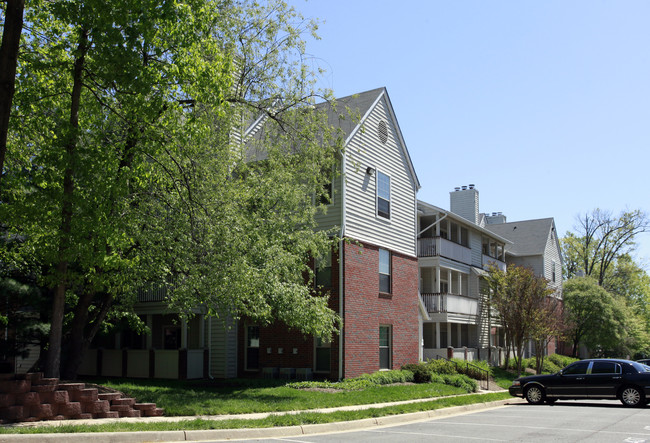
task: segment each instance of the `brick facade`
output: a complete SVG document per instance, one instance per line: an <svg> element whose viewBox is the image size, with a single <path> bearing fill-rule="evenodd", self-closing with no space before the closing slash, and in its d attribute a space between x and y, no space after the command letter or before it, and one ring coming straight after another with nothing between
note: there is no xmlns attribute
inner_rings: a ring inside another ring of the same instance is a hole
<svg viewBox="0 0 650 443"><path fill-rule="evenodd" d="M373 245L356 242L343 243L344 328L343 377L350 378L379 370L379 325L391 326L391 368L398 369L402 364L418 362L418 265L417 258L391 252L391 294L379 294L379 248ZM309 368L313 370L315 365L314 339L297 331L291 331L285 325L278 323L260 328L259 345L259 371L246 371L246 326L253 323L244 321L239 322L238 367L239 376L262 376L262 368ZM332 253L332 282L330 290L330 308L339 313L339 273L338 254ZM316 374L332 379L339 379L339 337L335 336L331 344L330 359L331 372Z"/></svg>
<svg viewBox="0 0 650 443"><path fill-rule="evenodd" d="M392 369L398 369L404 364L418 362L418 259L391 252L391 295L379 294L379 248L373 245L354 243L344 245L345 278L344 283L345 300L344 339L345 344L344 359L344 377L349 378L379 370L379 325L389 325L392 331L391 364Z"/></svg>

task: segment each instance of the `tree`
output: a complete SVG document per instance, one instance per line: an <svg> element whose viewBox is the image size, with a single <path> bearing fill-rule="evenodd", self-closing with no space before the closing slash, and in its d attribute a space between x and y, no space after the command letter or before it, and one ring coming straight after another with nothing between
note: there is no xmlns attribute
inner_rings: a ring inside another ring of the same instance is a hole
<svg viewBox="0 0 650 443"><path fill-rule="evenodd" d="M486 278L489 290L490 303L497 311L507 339L515 354L517 372L521 375L524 347L529 339L534 338L541 340L545 330L540 322L544 322L548 313L553 311L548 309L547 299L553 292L545 278L535 275L532 269L518 266L508 266L505 272L501 271L495 267L491 267Z"/></svg>
<svg viewBox="0 0 650 443"><path fill-rule="evenodd" d="M20 123L10 136L18 151L8 158L0 214L12 231L26 238L19 254L34 256L45 268L43 284L53 289L51 330L46 371L49 376L59 376L62 346L67 353L65 378L73 378L86 348L116 305L128 311L138 288L155 281L168 285L170 307L190 316L192 307L203 305L211 315L247 316L264 323L277 319L306 333L327 336L337 330L338 316L327 307L327 297L313 297L304 279L309 255L320 256L336 241L315 228L312 196L321 194L341 145L321 114L311 106L320 93L314 90L312 73L305 68L301 31L314 29L281 1L262 6L246 2L190 0L184 2L84 1L55 1L25 11L32 29L22 56L14 112ZM253 135L242 129L263 114L266 120Z"/></svg>
<svg viewBox="0 0 650 443"><path fill-rule="evenodd" d="M594 356L630 356L642 349L647 348L647 335L639 318L627 305L624 299L613 295L597 284L596 280L590 277L577 277L564 282L563 291L567 324L567 335L573 343L573 356L578 356L578 347L582 342Z"/></svg>
<svg viewBox="0 0 650 443"><path fill-rule="evenodd" d="M639 210L623 212L617 219L610 212L597 209L578 218L577 234L568 233L562 241L562 245L566 279L576 276L591 276L602 286L608 277L608 273L617 258L634 250L635 245L634 240L636 235L647 231L650 226L650 219L647 214Z"/></svg>
<svg viewBox="0 0 650 443"><path fill-rule="evenodd" d="M0 184L1 184L7 147L7 138L13 97L15 90L15 80L20 40L23 26L23 22L24 0L6 0L5 17L3 31L2 41L0 45Z"/></svg>
<svg viewBox="0 0 650 443"><path fill-rule="evenodd" d="M535 348L536 366L536 370L539 375L542 371L545 357L548 346L553 340L558 340L562 338L564 332L563 309L563 305L561 300L553 296L548 296L540 302L536 313L536 317L532 324L530 332L530 338L533 342Z"/></svg>

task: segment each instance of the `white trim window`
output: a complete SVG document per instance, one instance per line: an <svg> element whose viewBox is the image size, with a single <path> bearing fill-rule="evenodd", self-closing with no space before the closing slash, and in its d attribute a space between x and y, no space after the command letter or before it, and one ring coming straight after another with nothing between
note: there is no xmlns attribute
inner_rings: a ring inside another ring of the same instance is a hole
<svg viewBox="0 0 650 443"><path fill-rule="evenodd" d="M379 249L379 292L384 293L391 294L391 255L390 251L383 249Z"/></svg>
<svg viewBox="0 0 650 443"><path fill-rule="evenodd" d="M382 218L390 219L390 177L387 175L377 170L376 193L376 206L377 216L384 217Z"/></svg>
<svg viewBox="0 0 650 443"><path fill-rule="evenodd" d="M379 325L379 369L392 369L392 327L389 325Z"/></svg>

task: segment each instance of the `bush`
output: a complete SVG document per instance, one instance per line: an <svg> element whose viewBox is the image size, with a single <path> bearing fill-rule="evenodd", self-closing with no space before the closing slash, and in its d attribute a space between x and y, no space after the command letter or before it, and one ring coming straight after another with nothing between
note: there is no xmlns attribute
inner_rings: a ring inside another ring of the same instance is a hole
<svg viewBox="0 0 650 443"><path fill-rule="evenodd" d="M553 354L549 356L548 355L548 360L555 364L559 369L563 368L576 361L579 360L579 359L559 354Z"/></svg>
<svg viewBox="0 0 650 443"><path fill-rule="evenodd" d="M452 375L444 374L440 376L444 381L444 383L450 385L458 387L464 389L468 392L476 392L478 388L477 381L463 374L458 374Z"/></svg>
<svg viewBox="0 0 650 443"><path fill-rule="evenodd" d="M456 366L455 364L443 359L438 359L434 360L430 360L425 363L429 371L434 373L441 374L447 374L451 375L457 373Z"/></svg>
<svg viewBox="0 0 650 443"><path fill-rule="evenodd" d="M421 363L417 364L409 364L402 366L402 370L410 371L413 375L413 381L416 383L428 383L432 381L432 373L425 364Z"/></svg>
<svg viewBox="0 0 650 443"><path fill-rule="evenodd" d="M403 369L401 370L381 371L370 374L363 374L356 379L367 380L377 385L383 385L397 383L414 382L414 374L412 371Z"/></svg>
<svg viewBox="0 0 650 443"><path fill-rule="evenodd" d="M295 382L286 384L287 387L298 389L316 388L325 389L356 390L361 390L377 386L395 383L414 382L413 372L406 370L393 370L391 371L381 371L370 374L363 374L358 377L350 379L345 379L339 382L320 381L302 382Z"/></svg>
<svg viewBox="0 0 650 443"><path fill-rule="evenodd" d="M467 362L463 360L455 358L451 360L456 363L456 369L459 374L464 374L468 376L473 379L485 379L485 374L490 372L490 368L489 364L485 361L477 360L471 362Z"/></svg>

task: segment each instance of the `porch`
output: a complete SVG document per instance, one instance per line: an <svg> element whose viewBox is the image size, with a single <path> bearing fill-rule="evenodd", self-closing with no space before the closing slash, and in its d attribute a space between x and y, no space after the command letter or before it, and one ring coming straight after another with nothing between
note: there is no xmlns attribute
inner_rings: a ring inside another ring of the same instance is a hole
<svg viewBox="0 0 650 443"><path fill-rule="evenodd" d="M88 350L79 373L88 376L126 377L131 378L191 379L208 378L208 348L204 349L179 349L175 350L137 349L92 349Z"/></svg>

